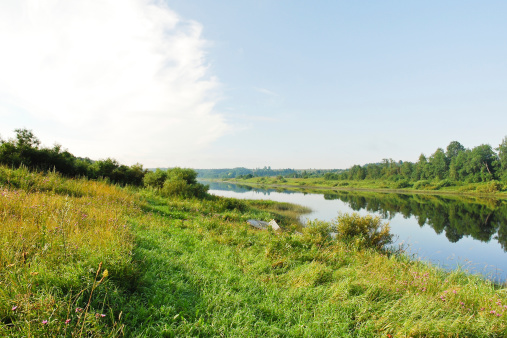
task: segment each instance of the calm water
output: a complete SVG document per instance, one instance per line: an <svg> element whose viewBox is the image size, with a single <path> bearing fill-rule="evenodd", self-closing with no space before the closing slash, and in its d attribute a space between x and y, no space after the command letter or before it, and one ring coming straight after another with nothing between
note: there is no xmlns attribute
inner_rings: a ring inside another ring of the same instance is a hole
<svg viewBox="0 0 507 338"><path fill-rule="evenodd" d="M407 247L409 252L420 259L430 261L449 270L459 265L474 273L480 273L494 280L507 281L507 200L486 199L454 196L440 196L363 192L341 191L325 194L303 190L297 191L252 188L228 183L206 182L210 187L211 194L242 199L266 199L303 205L311 208L312 212L303 216L301 220L311 219L332 220L341 212L357 212L363 215L370 214L379 215L389 223L397 239L395 244L402 244Z"/></svg>

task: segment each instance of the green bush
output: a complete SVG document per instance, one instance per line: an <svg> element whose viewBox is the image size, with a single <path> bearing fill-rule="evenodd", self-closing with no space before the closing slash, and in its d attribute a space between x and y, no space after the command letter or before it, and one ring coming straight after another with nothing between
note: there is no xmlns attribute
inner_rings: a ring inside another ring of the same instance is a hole
<svg viewBox="0 0 507 338"><path fill-rule="evenodd" d="M452 181L448 179L443 179L445 180L441 180L436 183L436 188L439 189L445 187L449 187L454 185Z"/></svg>
<svg viewBox="0 0 507 338"><path fill-rule="evenodd" d="M164 183L167 178L167 172L160 169L156 169L156 171L152 172L148 172L144 177L143 182L145 186L145 187L162 188L164 185Z"/></svg>
<svg viewBox="0 0 507 338"><path fill-rule="evenodd" d="M493 193L498 192L502 190L502 186L501 183L495 180L492 180L486 184L482 184L478 186L477 185L476 191L482 193Z"/></svg>
<svg viewBox="0 0 507 338"><path fill-rule="evenodd" d="M383 223L380 217L371 215L361 216L357 213L350 214L340 214L332 223L333 227L335 227L339 237L355 244L359 247L365 247L380 248L391 243L393 235L390 232L390 228L388 223Z"/></svg>
<svg viewBox="0 0 507 338"><path fill-rule="evenodd" d="M158 169L154 172L147 173L144 178L144 186L158 189L161 195L166 197L171 196L177 196L187 198L195 197L200 198L206 197L209 186L198 183L196 179L197 174L194 170L185 168L173 168L165 171Z"/></svg>
<svg viewBox="0 0 507 338"><path fill-rule="evenodd" d="M400 180L394 183L394 187L397 189L408 188L406 187L411 187L411 183L407 180L403 179L404 180Z"/></svg>
<svg viewBox="0 0 507 338"><path fill-rule="evenodd" d="M432 185L431 184L429 181L425 180L421 180L414 183L413 188L416 189L425 189Z"/></svg>

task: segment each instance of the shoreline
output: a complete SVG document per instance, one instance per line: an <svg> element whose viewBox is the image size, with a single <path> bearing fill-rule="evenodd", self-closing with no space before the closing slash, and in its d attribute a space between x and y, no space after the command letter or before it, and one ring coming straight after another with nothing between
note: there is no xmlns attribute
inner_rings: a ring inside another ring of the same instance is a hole
<svg viewBox="0 0 507 338"><path fill-rule="evenodd" d="M352 191L371 192L386 193L407 194L430 195L444 195L474 197L484 198L507 199L507 192L500 192L488 193L473 191L425 190L410 189L380 188L356 187L329 187L314 185L299 185L279 183L270 183L248 182L231 179L200 179L200 181L210 182L229 183L254 187L279 188L284 188L290 190L309 190L332 191Z"/></svg>

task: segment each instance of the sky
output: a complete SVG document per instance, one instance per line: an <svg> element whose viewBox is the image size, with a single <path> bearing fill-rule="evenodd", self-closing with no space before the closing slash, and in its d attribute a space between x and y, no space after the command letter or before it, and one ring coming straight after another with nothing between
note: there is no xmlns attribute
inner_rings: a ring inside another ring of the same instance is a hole
<svg viewBox="0 0 507 338"><path fill-rule="evenodd" d="M421 153L430 156L438 147L445 148L454 139L470 149L483 143L498 147L507 131L507 1L428 1L172 0L6 0L0 3L0 135L4 140L14 137L15 128L30 128L45 146L60 144L76 156L100 159L111 157L128 166L138 162L147 167L229 168L233 167L312 168L347 168L353 165L379 162L385 158L416 162Z"/></svg>

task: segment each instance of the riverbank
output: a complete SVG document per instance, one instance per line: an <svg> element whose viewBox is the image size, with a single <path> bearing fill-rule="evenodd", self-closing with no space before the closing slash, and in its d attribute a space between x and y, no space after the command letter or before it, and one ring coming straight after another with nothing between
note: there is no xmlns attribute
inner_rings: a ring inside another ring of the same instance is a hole
<svg viewBox="0 0 507 338"><path fill-rule="evenodd" d="M310 179L296 178L262 177L254 177L246 179L207 179L207 181L227 182L258 187L282 188L295 190L304 189L312 189L322 191L351 191L355 190L360 191L386 192L393 193L427 194L444 195L462 195L488 197L503 198L507 198L507 188L497 181L484 183L467 183L444 181L421 181L413 183L403 183L388 181L371 181L367 180L357 181L349 180L345 181L329 180L322 178L308 178Z"/></svg>
<svg viewBox="0 0 507 338"><path fill-rule="evenodd" d="M103 182L65 179L56 174L43 175L1 167L0 172L0 216L3 225L0 229L0 336L118 336L141 337L178 336L338 336L342 337L417 336L507 336L507 295L504 287L460 271L448 272L411 259L402 253L390 252L364 246L360 240L330 239L328 223L316 222L298 234L294 230L294 216L305 210L296 206L265 201L245 201L214 197L191 199L161 197L156 190L121 188ZM247 225L246 220L251 218L265 220L276 219L285 232L259 231Z"/></svg>

